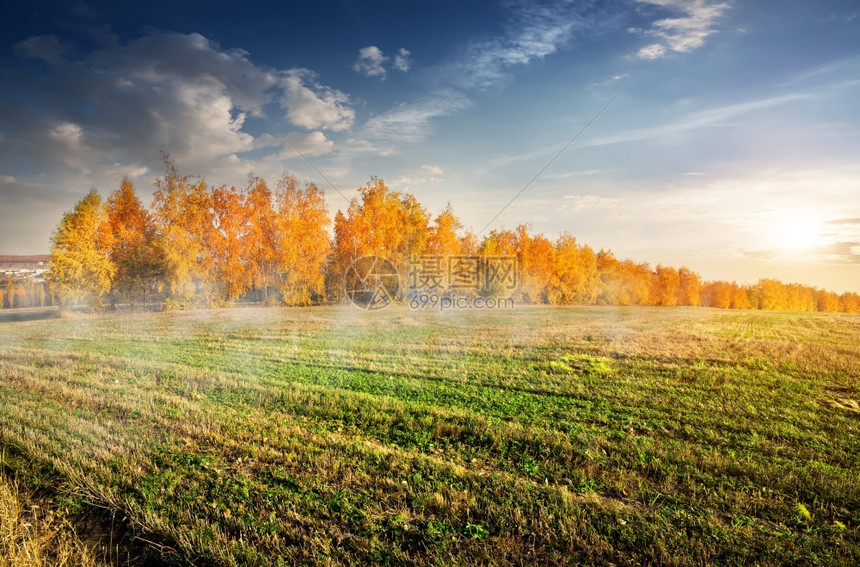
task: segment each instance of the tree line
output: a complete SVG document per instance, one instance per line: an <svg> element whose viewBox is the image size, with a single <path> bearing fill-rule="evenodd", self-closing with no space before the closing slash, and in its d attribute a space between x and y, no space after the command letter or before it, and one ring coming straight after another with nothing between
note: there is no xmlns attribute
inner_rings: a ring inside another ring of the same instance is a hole
<svg viewBox="0 0 860 567"><path fill-rule="evenodd" d="M697 273L685 267L652 266L615 257L611 251L593 249L566 233L554 239L532 232L527 225L493 231L481 238L463 226L450 205L434 216L410 194L393 190L375 176L359 190L346 209L330 220L322 191L313 183L301 184L294 176L284 175L271 190L263 178L251 176L244 187L209 186L204 178L181 174L172 160L165 158L165 173L157 178L152 208L144 208L128 178L105 200L93 189L63 216L51 239L50 267L40 304L81 305L100 310L118 303L153 304L173 309L225 306L241 301L293 306L346 302L343 286L344 273L356 259L371 254L389 259L405 277L410 259L422 255L505 255L517 258L518 284L512 295L518 303L551 304L700 306L725 308L860 312L860 294L838 293L766 278L751 286L723 281L702 281ZM9 295L19 293L14 289L2 295L2 306L16 306Z"/></svg>

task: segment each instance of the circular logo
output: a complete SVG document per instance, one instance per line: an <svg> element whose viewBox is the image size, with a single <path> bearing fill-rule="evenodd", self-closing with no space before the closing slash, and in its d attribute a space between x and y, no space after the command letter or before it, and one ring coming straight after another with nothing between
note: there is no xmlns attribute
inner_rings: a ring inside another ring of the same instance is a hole
<svg viewBox="0 0 860 567"><path fill-rule="evenodd" d="M400 288L400 276L394 265L387 259L376 256L365 256L356 260L347 270L344 276L344 287L346 295L352 303L364 309L374 310L386 307L396 298Z"/></svg>

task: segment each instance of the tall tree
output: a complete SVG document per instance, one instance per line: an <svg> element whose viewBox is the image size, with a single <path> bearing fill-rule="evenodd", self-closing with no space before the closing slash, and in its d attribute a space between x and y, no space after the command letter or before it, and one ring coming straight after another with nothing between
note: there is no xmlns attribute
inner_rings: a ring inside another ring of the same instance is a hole
<svg viewBox="0 0 860 567"><path fill-rule="evenodd" d="M270 290L274 287L276 280L277 247L278 243L277 226L277 216L272 204L273 196L266 183L262 178L251 176L249 180L246 195L246 204L248 215L248 230L245 249L249 281L251 287L257 294L257 299L268 299Z"/></svg>
<svg viewBox="0 0 860 567"><path fill-rule="evenodd" d="M593 303L595 299L597 268L596 254L589 246L578 246L575 238L565 232L557 240L555 244L556 254L556 266L553 281L548 299L551 304L574 304Z"/></svg>
<svg viewBox="0 0 860 567"><path fill-rule="evenodd" d="M182 303L192 300L198 291L206 291L211 277L212 259L206 242L208 233L212 228L211 204L205 181L201 179L194 181L187 175L180 175L175 164L169 157L165 156L166 175L156 178L157 190L154 195L153 214L159 237L159 244L164 256L164 269L171 299Z"/></svg>
<svg viewBox="0 0 860 567"><path fill-rule="evenodd" d="M75 205L74 209L65 213L58 227L51 238L50 278L56 285L56 291L62 306L87 302L93 308L100 308L102 298L109 290L116 268L110 258L111 237L105 208L97 192L93 189Z"/></svg>
<svg viewBox="0 0 860 567"><path fill-rule="evenodd" d="M527 225L519 225L516 230L517 245L518 295L524 300L530 303L544 303L548 302L550 287L557 269L556 262L556 252L551 242L542 235L530 236Z"/></svg>
<svg viewBox="0 0 860 567"><path fill-rule="evenodd" d="M413 195L393 191L379 178L372 176L370 182L359 189L359 198L353 198L346 213L338 213L335 218L335 238L332 245L333 255L328 264L327 271L328 289L333 290L340 286L346 269L356 259L362 256L373 254L390 260L401 274L406 275L409 257L426 253L428 249L428 233L429 213L424 209Z"/></svg>
<svg viewBox="0 0 860 567"><path fill-rule="evenodd" d="M700 294L701 282L698 274L690 270L683 265L678 271L679 282L677 296L677 305L694 306L699 305L700 299Z"/></svg>
<svg viewBox="0 0 860 567"><path fill-rule="evenodd" d="M286 175L279 182L276 197L276 226L278 238L275 255L281 298L286 305L308 305L322 300L325 294L324 269L330 246L327 230L329 220L323 192L313 183L307 183L304 189L299 188L295 177Z"/></svg>
<svg viewBox="0 0 860 567"><path fill-rule="evenodd" d="M246 259L246 249L249 224L249 215L243 195L233 187L222 186L214 189L211 194L212 226L207 235L207 243L213 271L212 278L217 285L221 299L231 302L235 301L251 287L250 276Z"/></svg>
<svg viewBox="0 0 860 567"><path fill-rule="evenodd" d="M119 189L110 195L107 202L107 221L112 237L112 241L109 256L116 268L112 283L112 295L119 294L133 302L138 295L142 295L145 302L147 291L152 291L163 273L163 258L157 242L155 225L151 216L138 199L132 182L127 178L123 178Z"/></svg>
<svg viewBox="0 0 860 567"><path fill-rule="evenodd" d="M454 213L451 203L449 202L446 207L434 220L428 230L427 245L427 252L434 255L445 256L458 255L463 253L463 244L460 234L464 227Z"/></svg>
<svg viewBox="0 0 860 567"><path fill-rule="evenodd" d="M671 267L666 267L659 265L655 269L654 291L651 302L656 305L669 306L674 306L678 304L678 300L680 285L680 279L678 271Z"/></svg>

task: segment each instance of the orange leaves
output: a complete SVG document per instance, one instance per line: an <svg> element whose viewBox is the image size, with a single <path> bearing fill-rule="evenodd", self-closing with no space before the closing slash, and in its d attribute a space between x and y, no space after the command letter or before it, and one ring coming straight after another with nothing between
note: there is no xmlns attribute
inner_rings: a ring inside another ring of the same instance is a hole
<svg viewBox="0 0 860 567"><path fill-rule="evenodd" d="M235 187L220 186L213 190L210 197L211 217L211 227L207 232L206 243L212 263L211 281L216 282L216 288L223 299L230 301L235 301L250 288L250 281L246 249L248 243L249 213L245 198Z"/></svg>
<svg viewBox="0 0 860 567"><path fill-rule="evenodd" d="M157 179L151 214L141 205L128 178L104 205L93 190L64 216L52 239L51 271L55 290L63 301L97 303L108 290L131 299L164 288L167 301L179 306L203 306L245 299L299 305L343 300L343 276L352 262L370 253L389 259L404 275L412 254L516 256L518 269L517 300L532 303L691 306L860 312L860 294L837 294L766 278L749 287L721 281L702 283L698 274L685 267L676 268L617 259L611 252L578 244L567 232L553 240L541 234L532 234L527 225L493 231L481 240L461 224L450 203L434 219L413 195L392 190L380 179L372 176L345 210L335 213L332 240L324 193L311 182L302 187L294 176L281 177L274 193L260 177L250 177L245 188L221 186L210 189L204 179L180 174L172 161L165 156L165 174ZM41 303L36 289L28 292L7 285L2 302L10 306L21 303L15 297L28 293Z"/></svg>
<svg viewBox="0 0 860 567"><path fill-rule="evenodd" d="M103 232L110 234L105 238L110 241L109 256L116 269L112 282L113 291L123 295L133 303L137 294L142 293L145 302L147 289L152 287L161 274L162 260L156 237L156 228L149 212L145 209L136 195L133 185L128 179L124 178L119 189L110 195L107 202L107 221L103 226Z"/></svg>
<svg viewBox="0 0 860 567"><path fill-rule="evenodd" d="M360 200L354 197L345 215L339 211L335 217L333 250L328 263L328 290L331 298L341 298L342 277L350 264L359 257L372 254L389 259L401 273L406 273L409 257L414 254L422 254L427 251L431 234L429 223L430 216L413 195L391 191L380 178L372 177L370 182L359 189ZM453 229L457 223L453 222L449 228Z"/></svg>
<svg viewBox="0 0 860 567"><path fill-rule="evenodd" d="M174 162L165 157L166 174L156 180L157 190L154 195L153 213L158 234L159 243L164 255L164 274L172 297L185 299L192 298L200 289L205 287L211 260L206 247L206 233L210 225L209 197L205 182L201 179L194 183L189 176L180 175L177 171Z"/></svg>
<svg viewBox="0 0 860 567"><path fill-rule="evenodd" d="M284 176L279 183L276 198L277 207L275 213L275 269L278 275L278 288L283 302L288 305L307 305L320 302L324 296L324 269L330 246L327 230L329 220L323 192L313 183L307 183L304 189L299 189L297 180L292 176Z"/></svg>
<svg viewBox="0 0 860 567"><path fill-rule="evenodd" d="M427 252L431 254L444 256L463 254L463 243L460 236L463 226L455 215L450 201L446 207L434 220L432 225L428 227L427 244Z"/></svg>

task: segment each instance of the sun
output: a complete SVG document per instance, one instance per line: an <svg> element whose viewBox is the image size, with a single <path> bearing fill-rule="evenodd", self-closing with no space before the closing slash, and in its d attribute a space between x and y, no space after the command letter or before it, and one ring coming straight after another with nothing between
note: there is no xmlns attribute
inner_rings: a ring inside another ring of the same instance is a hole
<svg viewBox="0 0 860 567"><path fill-rule="evenodd" d="M767 236L774 248L790 252L801 251L812 248L817 244L820 237L820 225L817 220L800 212L786 212L775 215L767 224Z"/></svg>

